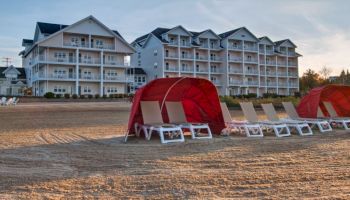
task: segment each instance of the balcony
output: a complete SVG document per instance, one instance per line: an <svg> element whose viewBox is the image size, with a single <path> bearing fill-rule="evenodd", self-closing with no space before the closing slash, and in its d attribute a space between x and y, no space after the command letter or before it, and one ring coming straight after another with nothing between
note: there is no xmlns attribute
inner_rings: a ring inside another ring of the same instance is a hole
<svg viewBox="0 0 350 200"><path fill-rule="evenodd" d="M245 74L248 75L259 75L258 71L256 70L245 70Z"/></svg>
<svg viewBox="0 0 350 200"><path fill-rule="evenodd" d="M274 61L266 61L266 65L275 66L276 64L276 62Z"/></svg>
<svg viewBox="0 0 350 200"><path fill-rule="evenodd" d="M192 68L188 67L183 67L181 70L181 72L186 73L193 73L194 71Z"/></svg>
<svg viewBox="0 0 350 200"><path fill-rule="evenodd" d="M99 45L91 44L91 46L90 48L90 43L86 42L87 43L81 43L69 42L65 42L64 41L63 46L68 47L85 48L96 49L111 50L115 50L114 45L115 44L103 44Z"/></svg>
<svg viewBox="0 0 350 200"><path fill-rule="evenodd" d="M278 72L277 75L280 76L287 77L287 72Z"/></svg>
<svg viewBox="0 0 350 200"><path fill-rule="evenodd" d="M212 62L220 62L223 60L219 57L211 57L210 60Z"/></svg>
<svg viewBox="0 0 350 200"><path fill-rule="evenodd" d="M267 71L266 74L268 76L276 76L276 72Z"/></svg>
<svg viewBox="0 0 350 200"><path fill-rule="evenodd" d="M245 51L254 52L258 52L258 48L254 46L245 46L244 49Z"/></svg>
<svg viewBox="0 0 350 200"><path fill-rule="evenodd" d="M186 54L188 55L184 54L186 55L181 55L181 59L192 60L193 60L194 57L191 55L190 55Z"/></svg>
<svg viewBox="0 0 350 200"><path fill-rule="evenodd" d="M258 60L256 59L245 59L244 61L245 63L256 64L258 63Z"/></svg>
<svg viewBox="0 0 350 200"><path fill-rule="evenodd" d="M234 46L236 45L229 45L228 48L229 50L242 51L243 49L243 47L239 45Z"/></svg>
<svg viewBox="0 0 350 200"><path fill-rule="evenodd" d="M279 82L278 85L278 87L282 87L286 88L289 87L289 84L285 82L286 83L283 83Z"/></svg>
<svg viewBox="0 0 350 200"><path fill-rule="evenodd" d="M117 61L104 61L104 65L109 66L125 67L130 67L130 63L123 62Z"/></svg>
<svg viewBox="0 0 350 200"><path fill-rule="evenodd" d="M208 61L208 57L200 55L195 57L197 59L195 60L202 61Z"/></svg>
<svg viewBox="0 0 350 200"><path fill-rule="evenodd" d="M266 85L268 87L276 87L277 85L277 83L275 82L267 82Z"/></svg>
<svg viewBox="0 0 350 200"><path fill-rule="evenodd" d="M74 73L62 74L58 74L52 73L45 75L45 73L44 72L40 72L33 75L33 81L40 80L50 80L73 81L76 79L76 74Z"/></svg>
<svg viewBox="0 0 350 200"><path fill-rule="evenodd" d="M210 46L210 50L214 50L215 51L223 49L218 45L212 45L214 46Z"/></svg>
<svg viewBox="0 0 350 200"><path fill-rule="evenodd" d="M298 84L296 83L289 83L289 87L296 88L298 88Z"/></svg>
<svg viewBox="0 0 350 200"><path fill-rule="evenodd" d="M243 74L243 70L241 69L229 69L229 73L234 74Z"/></svg>
<svg viewBox="0 0 350 200"><path fill-rule="evenodd" d="M79 79L83 81L97 81L101 80L100 74L79 74Z"/></svg>
<svg viewBox="0 0 350 200"><path fill-rule="evenodd" d="M298 76L298 74L297 73L289 72L288 75L289 77L293 77L297 78Z"/></svg>
<svg viewBox="0 0 350 200"><path fill-rule="evenodd" d="M281 67L286 67L286 63L284 62L278 62L277 65Z"/></svg>
<svg viewBox="0 0 350 200"><path fill-rule="evenodd" d="M211 68L210 71L210 73L217 74L223 73L222 70L213 68Z"/></svg>
<svg viewBox="0 0 350 200"><path fill-rule="evenodd" d="M243 59L238 57L232 57L234 58L229 58L228 61L230 62L234 62L241 63Z"/></svg>
<svg viewBox="0 0 350 200"><path fill-rule="evenodd" d="M34 65L38 63L43 63L60 64L76 64L76 61L75 56L71 57L59 57L61 58L53 57L45 57L44 55L40 55L38 56L37 56L31 60L30 60L29 64L32 65Z"/></svg>
<svg viewBox="0 0 350 200"><path fill-rule="evenodd" d="M229 80L229 85L240 86L244 85L243 84L243 81L234 80L230 79L232 80Z"/></svg>
<svg viewBox="0 0 350 200"><path fill-rule="evenodd" d="M220 81L216 80L211 80L212 83L216 86L222 86L222 83Z"/></svg>
<svg viewBox="0 0 350 200"><path fill-rule="evenodd" d="M191 47L191 46L190 42L181 42L180 45L182 47Z"/></svg>
<svg viewBox="0 0 350 200"><path fill-rule="evenodd" d="M117 76L104 75L103 80L107 82L134 82L134 77L132 76L127 76L123 75Z"/></svg>
<svg viewBox="0 0 350 200"><path fill-rule="evenodd" d="M295 62L288 62L288 66L295 67L297 66L297 63Z"/></svg>
<svg viewBox="0 0 350 200"><path fill-rule="evenodd" d="M259 85L258 81L244 81L244 85L253 86L258 86Z"/></svg>
<svg viewBox="0 0 350 200"><path fill-rule="evenodd" d="M166 72L178 72L179 71L177 67L173 66L166 66L165 69Z"/></svg>
<svg viewBox="0 0 350 200"><path fill-rule="evenodd" d="M272 50L266 50L266 55L273 55L274 53L274 51Z"/></svg>
<svg viewBox="0 0 350 200"><path fill-rule="evenodd" d="M170 59L177 59L178 57L178 55L176 54L171 54L167 53L169 54L165 53L165 58Z"/></svg>
<svg viewBox="0 0 350 200"><path fill-rule="evenodd" d="M197 73L206 73L206 75L209 71L209 70L204 68L200 68L198 69L197 67L196 72Z"/></svg>
<svg viewBox="0 0 350 200"><path fill-rule="evenodd" d="M294 57L298 55L294 52L288 52L288 56Z"/></svg>
<svg viewBox="0 0 350 200"><path fill-rule="evenodd" d="M171 40L173 41L169 41L168 45L174 46L178 46L178 41L176 40Z"/></svg>
<svg viewBox="0 0 350 200"><path fill-rule="evenodd" d="M101 60L98 58L80 58L79 60L79 64L95 65L99 65L101 64Z"/></svg>

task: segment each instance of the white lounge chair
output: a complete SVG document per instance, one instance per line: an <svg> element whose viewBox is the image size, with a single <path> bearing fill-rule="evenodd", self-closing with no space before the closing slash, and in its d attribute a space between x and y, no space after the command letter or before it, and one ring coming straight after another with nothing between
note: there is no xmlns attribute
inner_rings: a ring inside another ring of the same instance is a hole
<svg viewBox="0 0 350 200"><path fill-rule="evenodd" d="M162 143L180 142L184 142L184 136L181 127L173 124L167 124L163 122L162 116L158 101L142 101L140 102L141 106L141 109L143 121L143 124L135 124L135 127L136 135L139 136L141 130L143 130L146 139L150 141L153 131L154 131L158 132ZM177 136L181 137L178 139L172 139L175 137L179 137ZM166 135L170 137L170 139L166 139Z"/></svg>
<svg viewBox="0 0 350 200"><path fill-rule="evenodd" d="M221 108L223 115L224 120L227 128L228 129L232 132L237 130L240 133L245 132L246 136L249 137L262 137L264 136L261 128L259 123L253 123L246 121L238 121L232 120L232 118L226 104L224 103L220 103Z"/></svg>
<svg viewBox="0 0 350 200"><path fill-rule="evenodd" d="M341 127L345 129L345 130L349 130L350 128L350 117L339 117L339 116L333 106L331 102L323 102L324 105L326 109L330 116L331 117L327 118L330 124L336 124L336 125Z"/></svg>
<svg viewBox="0 0 350 200"><path fill-rule="evenodd" d="M11 98L7 100L5 104L7 106L11 105L13 102L13 98Z"/></svg>
<svg viewBox="0 0 350 200"><path fill-rule="evenodd" d="M13 100L12 105L16 106L19 101L19 98L15 98L17 99Z"/></svg>
<svg viewBox="0 0 350 200"><path fill-rule="evenodd" d="M1 100L0 104L3 106L6 105L7 99L6 97L2 97Z"/></svg>
<svg viewBox="0 0 350 200"><path fill-rule="evenodd" d="M255 123L259 123L262 129L265 130L269 131L272 129L277 137L282 137L291 136L290 131L288 127L285 123L270 121L260 121L252 103L250 102L241 102L240 105L244 114L245 118L250 122Z"/></svg>
<svg viewBox="0 0 350 200"><path fill-rule="evenodd" d="M315 118L301 118L297 112L294 106L291 102L282 102L282 104L286 112L290 119L303 121L309 124L311 128L314 128L316 125L321 133L332 131L332 128L328 121L323 119Z"/></svg>
<svg viewBox="0 0 350 200"><path fill-rule="evenodd" d="M192 139L210 139L212 138L212 134L210 129L207 123L194 123L190 122L190 123L187 121L185 112L183 106L181 102L165 102L166 107L170 123L173 124L179 125L181 128L190 130L192 137ZM201 133L201 130L206 130L207 132L208 133ZM204 136L200 136L203 135L204 134Z"/></svg>
<svg viewBox="0 0 350 200"><path fill-rule="evenodd" d="M295 130L299 133L298 134L302 136L313 135L312 129L310 127L306 122L298 120L286 119L280 119L275 109L271 103L267 104L261 104L262 107L268 120L276 122L284 123L288 126L290 130Z"/></svg>

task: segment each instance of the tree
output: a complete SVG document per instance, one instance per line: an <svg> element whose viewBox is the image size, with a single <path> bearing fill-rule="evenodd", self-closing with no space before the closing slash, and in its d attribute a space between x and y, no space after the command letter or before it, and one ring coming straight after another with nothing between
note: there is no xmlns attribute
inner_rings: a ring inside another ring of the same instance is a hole
<svg viewBox="0 0 350 200"><path fill-rule="evenodd" d="M332 69L328 67L325 65L324 65L319 72L319 73L323 78L324 80L328 80L329 77L332 72Z"/></svg>
<svg viewBox="0 0 350 200"><path fill-rule="evenodd" d="M314 71L310 69L309 69L305 71L300 79L300 90L305 93L314 88L320 86L324 82L322 78L321 78L319 74Z"/></svg>

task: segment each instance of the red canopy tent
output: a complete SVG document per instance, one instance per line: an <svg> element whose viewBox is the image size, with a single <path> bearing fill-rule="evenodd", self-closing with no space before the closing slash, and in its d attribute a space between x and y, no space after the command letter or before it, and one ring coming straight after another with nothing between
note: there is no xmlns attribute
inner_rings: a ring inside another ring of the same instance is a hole
<svg viewBox="0 0 350 200"><path fill-rule="evenodd" d="M137 91L134 97L128 127L128 134L135 132L134 127L135 123L143 124L142 115L140 105L140 101L158 101L160 105L164 122L169 122L165 105L165 101L175 101L182 102L188 122L208 123L213 134L220 134L221 130L225 128L225 124L223 118L216 87L208 80L200 78L180 77L174 78L165 78L155 79Z"/></svg>
<svg viewBox="0 0 350 200"><path fill-rule="evenodd" d="M334 108L339 116L347 117L350 116L350 86L338 85L329 85L320 87L313 89L304 97L302 99L297 109L298 113L301 117L317 118L317 110L319 106L323 112L327 116L329 116L327 111L324 106L322 102L325 101L331 102Z"/></svg>

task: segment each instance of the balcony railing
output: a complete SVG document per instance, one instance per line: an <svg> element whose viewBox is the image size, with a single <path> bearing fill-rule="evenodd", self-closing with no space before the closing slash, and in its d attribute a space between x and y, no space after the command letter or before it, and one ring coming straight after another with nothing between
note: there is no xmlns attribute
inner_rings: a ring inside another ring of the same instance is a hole
<svg viewBox="0 0 350 200"><path fill-rule="evenodd" d="M100 74L79 74L79 79L81 80L94 81L99 80L101 79Z"/></svg>
<svg viewBox="0 0 350 200"><path fill-rule="evenodd" d="M276 62L274 61L266 61L266 65L271 65L275 66L276 64Z"/></svg>
<svg viewBox="0 0 350 200"><path fill-rule="evenodd" d="M104 65L113 66L119 66L126 67L130 67L130 63L117 61L104 61Z"/></svg>
<svg viewBox="0 0 350 200"><path fill-rule="evenodd" d="M242 62L242 58L237 58L233 57L235 58L229 58L228 60L231 62Z"/></svg>
<svg viewBox="0 0 350 200"><path fill-rule="evenodd" d="M177 72L178 70L178 68L177 67L167 66L169 67L165 67L165 71Z"/></svg>
<svg viewBox="0 0 350 200"><path fill-rule="evenodd" d="M287 76L287 72L278 72L278 74L277 72L278 76Z"/></svg>
<svg viewBox="0 0 350 200"><path fill-rule="evenodd" d="M208 69L200 68L195 70L197 71L195 72L200 73L207 73L210 71Z"/></svg>
<svg viewBox="0 0 350 200"><path fill-rule="evenodd" d="M251 51L255 52L258 51L258 48L253 46L245 46L244 49L246 51Z"/></svg>
<svg viewBox="0 0 350 200"><path fill-rule="evenodd" d="M74 80L76 78L76 74L75 73L59 74L52 73L45 75L45 73L44 72L40 72L35 74L34 73L33 80L43 79L56 80Z"/></svg>
<svg viewBox="0 0 350 200"><path fill-rule="evenodd" d="M59 74L52 73L45 75L44 72L42 72L34 74L33 79L35 80L39 79L58 80L76 80L76 75L75 73ZM120 81L124 82L126 81L131 82L135 79L134 78L133 76L121 76L123 75L116 76L112 76L104 75L104 81ZM97 81L101 80L100 74L79 74L79 79L85 81Z"/></svg>
<svg viewBox="0 0 350 200"><path fill-rule="evenodd" d="M235 46L234 45L230 45L229 44L228 49L235 50L243 50L243 47L239 45Z"/></svg>
<svg viewBox="0 0 350 200"><path fill-rule="evenodd" d="M191 44L188 42L184 42L186 43L181 42L180 45L182 47L191 47Z"/></svg>
<svg viewBox="0 0 350 200"><path fill-rule="evenodd" d="M73 47L86 48L90 48L90 44L88 43L82 43L68 42L64 42L63 45L69 47ZM115 49L113 44L108 44L108 43L106 44L99 45L93 44L91 44L91 48L98 49L102 49L113 50Z"/></svg>
<svg viewBox="0 0 350 200"><path fill-rule="evenodd" d="M229 73L239 74L243 74L243 70L237 69L229 69Z"/></svg>
<svg viewBox="0 0 350 200"><path fill-rule="evenodd" d="M223 60L219 57L212 57L211 56L210 61L220 61Z"/></svg>
<svg viewBox="0 0 350 200"><path fill-rule="evenodd" d="M258 81L244 81L244 84L250 86L255 86L259 85Z"/></svg>
<svg viewBox="0 0 350 200"><path fill-rule="evenodd" d="M294 62L288 62L288 66L296 66L298 65Z"/></svg>
<svg viewBox="0 0 350 200"><path fill-rule="evenodd" d="M229 80L229 85L242 85L243 83L243 81L231 80Z"/></svg>
<svg viewBox="0 0 350 200"><path fill-rule="evenodd" d="M192 59L195 58L191 55L181 55L181 59Z"/></svg>
<svg viewBox="0 0 350 200"><path fill-rule="evenodd" d="M254 70L245 70L245 74L252 75L258 75L258 71Z"/></svg>
<svg viewBox="0 0 350 200"><path fill-rule="evenodd" d="M176 40L172 40L174 41L169 41L169 43L167 44L177 46L178 45L178 41Z"/></svg>
<svg viewBox="0 0 350 200"><path fill-rule="evenodd" d="M271 72L266 72L266 75L269 76L276 76L276 72L273 72L269 71Z"/></svg>
<svg viewBox="0 0 350 200"><path fill-rule="evenodd" d="M188 67L186 68L187 67L183 68L182 67L181 72L193 72L193 69Z"/></svg>
<svg viewBox="0 0 350 200"><path fill-rule="evenodd" d="M195 57L197 61L198 60L207 61L208 59L208 57L204 56L200 56L202 55L198 56Z"/></svg>
<svg viewBox="0 0 350 200"><path fill-rule="evenodd" d="M222 73L222 70L218 69L210 69L210 72L213 73Z"/></svg>
<svg viewBox="0 0 350 200"><path fill-rule="evenodd" d="M176 54L165 54L165 58L178 58L178 55Z"/></svg>
<svg viewBox="0 0 350 200"><path fill-rule="evenodd" d="M244 62L249 63L258 63L258 60L256 59L245 59Z"/></svg>
<svg viewBox="0 0 350 200"><path fill-rule="evenodd" d="M98 58L80 58L79 61L80 64L101 64L101 60Z"/></svg>
<svg viewBox="0 0 350 200"><path fill-rule="evenodd" d="M273 55L274 53L274 51L272 50L266 50L266 54L269 55Z"/></svg>
<svg viewBox="0 0 350 200"><path fill-rule="evenodd" d="M271 87L276 87L277 85L277 83L275 82L268 82L267 81L266 86Z"/></svg>

